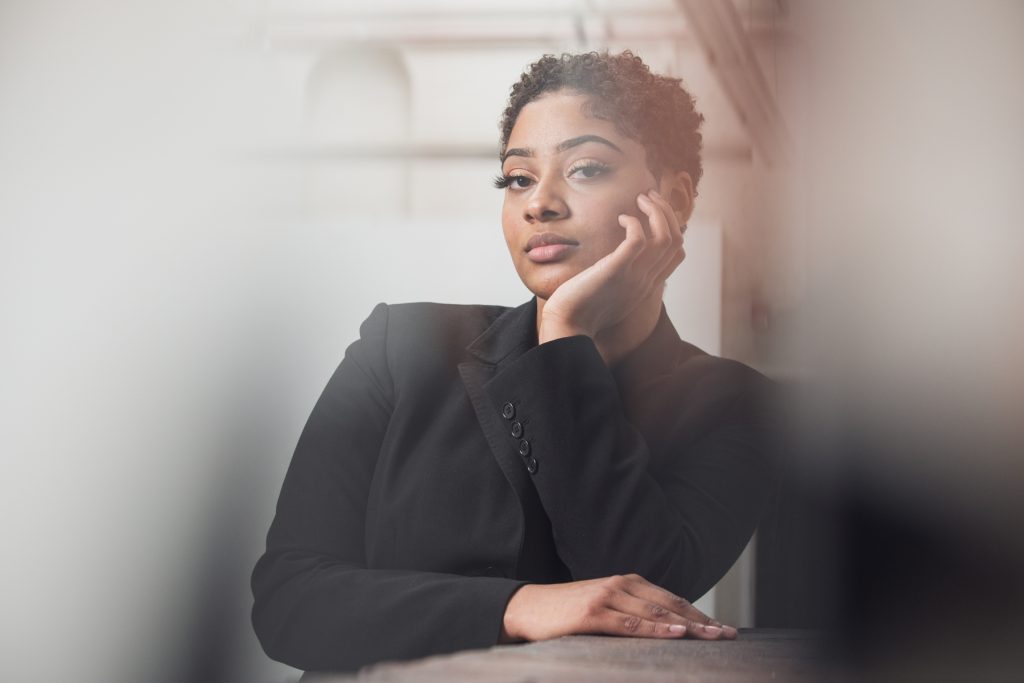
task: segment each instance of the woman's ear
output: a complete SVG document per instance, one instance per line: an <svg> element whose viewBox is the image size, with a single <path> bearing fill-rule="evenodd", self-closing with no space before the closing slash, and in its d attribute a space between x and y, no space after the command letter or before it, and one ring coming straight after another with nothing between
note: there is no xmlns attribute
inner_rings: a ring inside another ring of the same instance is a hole
<svg viewBox="0 0 1024 683"><path fill-rule="evenodd" d="M667 172L662 175L659 189L659 193L666 197L675 211L678 222L682 225L687 222L692 214L694 206L694 190L692 180L688 172L682 171L676 172Z"/></svg>

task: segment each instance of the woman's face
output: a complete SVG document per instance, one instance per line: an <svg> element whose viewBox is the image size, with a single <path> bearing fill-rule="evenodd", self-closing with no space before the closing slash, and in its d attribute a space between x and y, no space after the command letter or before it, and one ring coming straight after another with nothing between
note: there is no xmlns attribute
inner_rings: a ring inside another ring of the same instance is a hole
<svg viewBox="0 0 1024 683"><path fill-rule="evenodd" d="M502 212L503 233L518 274L529 290L546 301L558 286L614 250L626 235L618 220L619 213L637 216L647 227L647 216L636 204L637 195L656 187L655 178L646 165L646 151L640 143L619 133L612 122L586 116L581 109L588 97L565 90L547 93L523 107L510 134L501 170L507 181ZM546 241L564 243L541 246Z"/></svg>

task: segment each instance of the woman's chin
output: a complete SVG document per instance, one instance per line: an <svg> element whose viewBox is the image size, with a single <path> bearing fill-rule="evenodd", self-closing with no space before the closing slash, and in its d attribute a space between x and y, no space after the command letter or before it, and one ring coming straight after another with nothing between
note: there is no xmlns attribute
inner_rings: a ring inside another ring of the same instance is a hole
<svg viewBox="0 0 1024 683"><path fill-rule="evenodd" d="M569 277L562 277L564 278L537 280L538 279L524 281L528 289L540 299L548 300L554 293Z"/></svg>

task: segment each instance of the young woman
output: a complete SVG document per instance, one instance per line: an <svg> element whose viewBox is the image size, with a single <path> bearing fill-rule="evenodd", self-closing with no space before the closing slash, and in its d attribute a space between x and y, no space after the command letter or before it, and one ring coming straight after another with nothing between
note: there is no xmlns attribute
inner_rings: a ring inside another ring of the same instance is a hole
<svg viewBox="0 0 1024 683"><path fill-rule="evenodd" d="M501 125L502 226L515 270L534 297L519 307L418 303L375 306L312 410L286 475L264 553L252 574L254 628L268 656L305 670L353 670L369 663L581 633L667 638L735 639L737 631L704 615L691 605L722 577L749 541L780 469L769 441L771 382L744 364L712 356L679 338L661 303L666 279L684 259L683 236L700 177L701 117L679 80L654 74L629 51L543 57L514 86Z"/></svg>

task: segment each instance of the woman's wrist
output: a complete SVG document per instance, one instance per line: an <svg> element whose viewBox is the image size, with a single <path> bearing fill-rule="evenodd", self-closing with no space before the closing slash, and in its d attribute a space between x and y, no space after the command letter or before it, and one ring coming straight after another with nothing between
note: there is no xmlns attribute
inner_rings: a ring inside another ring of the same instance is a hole
<svg viewBox="0 0 1024 683"><path fill-rule="evenodd" d="M565 325L557 324L543 325L538 332L538 344L544 343L567 337L582 335L590 337L594 343L605 364L610 366L625 354L610 336L601 333L591 334L580 329Z"/></svg>
<svg viewBox="0 0 1024 683"><path fill-rule="evenodd" d="M531 584L524 584L515 591L507 603L503 617L501 630L498 642L499 644L521 642L526 639L520 634L517 622L517 618L528 596L529 591L531 588Z"/></svg>
<svg viewBox="0 0 1024 683"><path fill-rule="evenodd" d="M538 343L541 344L561 338L579 335L591 336L589 333L575 326L559 321L551 321L543 320L538 331Z"/></svg>

